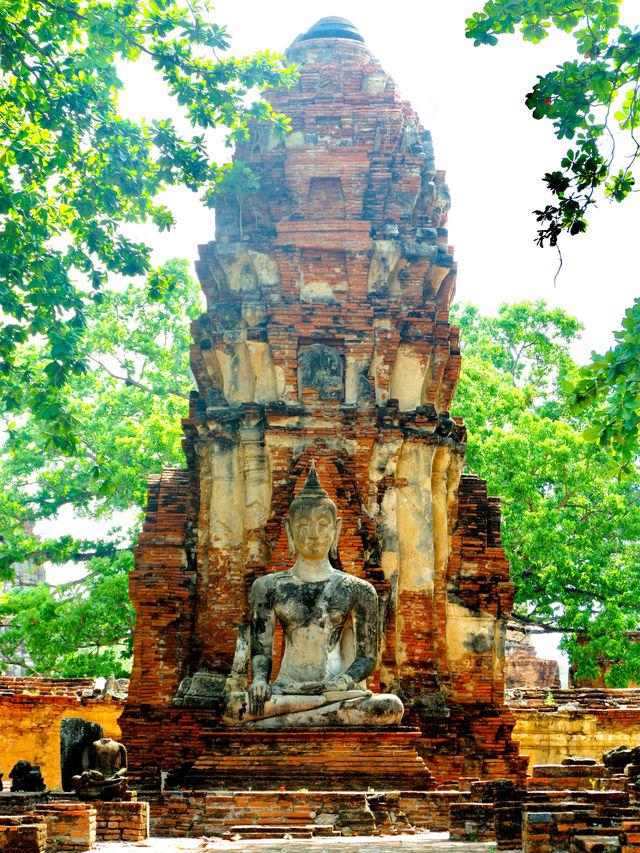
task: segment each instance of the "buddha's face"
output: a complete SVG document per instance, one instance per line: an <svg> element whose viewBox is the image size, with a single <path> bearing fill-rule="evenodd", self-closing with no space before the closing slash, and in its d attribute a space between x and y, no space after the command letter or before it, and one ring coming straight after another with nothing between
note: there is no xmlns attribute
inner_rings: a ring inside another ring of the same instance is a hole
<svg viewBox="0 0 640 853"><path fill-rule="evenodd" d="M329 507L325 504L319 504L298 508L288 520L289 533L297 554L303 558L313 560L326 558L332 545L336 542L340 530L341 520L336 518Z"/></svg>

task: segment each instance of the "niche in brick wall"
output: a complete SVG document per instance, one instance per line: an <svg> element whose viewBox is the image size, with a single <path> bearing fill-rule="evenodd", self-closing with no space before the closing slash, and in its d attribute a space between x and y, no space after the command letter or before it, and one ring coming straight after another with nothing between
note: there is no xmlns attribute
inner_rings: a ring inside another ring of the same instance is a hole
<svg viewBox="0 0 640 853"><path fill-rule="evenodd" d="M311 220L346 219L346 205L341 179L336 177L329 178L323 177L310 179L308 206L308 218Z"/></svg>
<svg viewBox="0 0 640 853"><path fill-rule="evenodd" d="M345 253L340 251L326 251L311 249L302 250L302 266L300 282L300 298L315 301L329 301L346 299L348 291L348 279Z"/></svg>
<svg viewBox="0 0 640 853"><path fill-rule="evenodd" d="M333 116L316 117L315 122L315 128L317 135L318 142L335 141L343 139L342 120L340 116Z"/></svg>
<svg viewBox="0 0 640 853"><path fill-rule="evenodd" d="M328 346L324 344L315 343L307 346L300 345L298 360L298 378L300 402L311 402L313 397L323 400L342 401L344 396L344 357L342 351L334 346Z"/></svg>

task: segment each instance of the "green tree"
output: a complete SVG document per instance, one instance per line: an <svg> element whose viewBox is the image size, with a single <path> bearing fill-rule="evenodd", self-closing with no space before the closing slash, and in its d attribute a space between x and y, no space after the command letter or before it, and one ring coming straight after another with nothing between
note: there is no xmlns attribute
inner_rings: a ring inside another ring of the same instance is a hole
<svg viewBox="0 0 640 853"><path fill-rule="evenodd" d="M640 33L620 23L619 14L620 0L591 0L578 4L573 0L546 0L542 3L523 0L490 0L466 22L466 35L477 44L497 45L499 35L511 33L518 27L523 39L536 43L546 38L552 27L573 35L578 56L540 76L525 100L535 119L547 118L552 121L557 138L572 140L572 146L561 161L560 168L546 174L544 180L556 201L536 213L541 226L537 242L555 245L563 230L575 235L587 230L587 209L596 201L595 191L602 189L607 196L618 201L625 199L635 184L634 169L639 146L634 134L640 123L640 93L639 89ZM622 133L631 141L631 156L617 172L616 146L620 146Z"/></svg>
<svg viewBox="0 0 640 853"><path fill-rule="evenodd" d="M169 284L166 271L153 269L149 247L129 237L128 224L150 221L163 231L173 225L172 213L156 199L166 186L181 185L200 192L206 204L213 207L219 187L223 190L230 165L218 166L208 154L208 132L223 128L229 144L246 136L248 122L266 120L283 133L287 119L273 113L265 101L251 99L254 90L290 84L295 72L283 69L279 56L266 52L247 59L219 58L229 45L225 28L212 22L206 0L153 0L147 4L125 0L0 0L0 314L0 396L16 413L29 408L47 425L47 443L72 453L77 447L75 424L64 389L69 379L89 369L84 342L90 306L105 298L107 283L115 275L147 277L150 298L158 298ZM174 101L175 111L193 127L193 133L179 133L172 119L134 123L118 113L121 65L143 57L152 63ZM35 338L47 357L35 378L19 359L20 345ZM235 176L233 193L243 194Z"/></svg>
<svg viewBox="0 0 640 853"><path fill-rule="evenodd" d="M615 454L610 462L623 477L636 471L640 444L639 426L640 414L640 297L625 313L621 330L615 333L616 344L603 354L592 353L592 360L577 373L573 380L567 380L562 387L569 397L572 410L577 414L588 413L590 423L585 429L584 436L605 448L610 448Z"/></svg>
<svg viewBox="0 0 640 853"><path fill-rule="evenodd" d="M570 140L570 146L559 164L544 175L544 182L554 201L535 211L539 226L537 243L556 246L562 232L576 235L586 231L588 209L602 196L621 202L634 190L640 144L637 131L640 124L640 31L620 23L620 0L588 0L579 4L572 0L490 0L466 22L466 34L477 45L497 45L498 37L518 30L524 40L539 43L554 28L574 36L577 54L539 78L525 100L535 119L550 119L557 138ZM627 311L615 345L605 355L592 354L592 360L573 381L564 384L576 414L596 406L586 436L617 453L616 466L627 475L635 466L640 447L638 426L640 407L640 303L637 299Z"/></svg>
<svg viewBox="0 0 640 853"><path fill-rule="evenodd" d="M474 306L457 306L455 313L463 344L463 370L454 402L454 414L463 415L469 432L467 467L487 480L490 492L502 498L503 526L502 537L516 587L515 616L525 624L536 625L539 630L564 632L563 644L581 675L596 674L596 652L617 662L608 678L617 686L640 677L639 650L630 643L629 634L640 626L640 477L637 473L622 481L611 474L606 452L583 436L584 421L567 411L558 385L575 369L568 348L581 329L575 319L540 302L501 306L496 317L483 317ZM579 637L589 640L587 648L579 645Z"/></svg>
<svg viewBox="0 0 640 853"><path fill-rule="evenodd" d="M5 592L0 601L0 619L7 620L0 636L0 661L22 663L28 654L36 672L68 676L124 673L130 659L134 614L128 598L127 575L133 563L131 547L146 498L146 475L167 466L183 467L180 419L187 414L192 381L189 374L189 324L201 311L199 288L188 275L186 262L171 261L161 272L170 283L157 301L149 304L143 283L105 292L101 303L88 306L86 331L80 353L90 366L88 371L70 378L65 388L65 406L74 418L77 438L82 451L72 456L62 455L48 439L48 424L33 411L11 420L12 412L0 410L5 437L0 447L0 577L10 578L15 563L69 563L69 569L81 579L52 587L47 584ZM95 538L76 538L62 531L60 535L36 536L38 522L54 521L61 509L72 507L75 516L102 523L105 533ZM15 363L37 381L49 362L36 343L28 342L16 348Z"/></svg>

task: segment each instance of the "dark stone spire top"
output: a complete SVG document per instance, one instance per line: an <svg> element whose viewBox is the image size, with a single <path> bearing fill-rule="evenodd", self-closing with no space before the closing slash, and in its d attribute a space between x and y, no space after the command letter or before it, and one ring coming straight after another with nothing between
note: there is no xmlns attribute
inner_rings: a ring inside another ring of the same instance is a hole
<svg viewBox="0 0 640 853"><path fill-rule="evenodd" d="M313 460L303 488L299 493L297 497L307 499L323 499L329 497L325 489L322 488L317 475L315 464L315 460Z"/></svg>
<svg viewBox="0 0 640 853"><path fill-rule="evenodd" d="M335 38L346 39L364 43L364 39L353 24L343 17L330 16L321 19L317 22L305 33L297 37L296 42L315 39L333 39Z"/></svg>

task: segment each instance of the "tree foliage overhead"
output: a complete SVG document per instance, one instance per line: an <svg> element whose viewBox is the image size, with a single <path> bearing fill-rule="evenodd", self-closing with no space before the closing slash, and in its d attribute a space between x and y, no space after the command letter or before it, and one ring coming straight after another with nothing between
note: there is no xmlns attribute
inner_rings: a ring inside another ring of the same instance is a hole
<svg viewBox="0 0 640 853"><path fill-rule="evenodd" d="M554 28L573 35L578 55L540 76L525 100L535 119L550 119L557 138L570 140L570 145L560 164L546 173L543 180L555 199L535 212L539 224L537 244L555 246L563 231L575 235L586 231L588 209L602 196L621 202L635 189L640 137L640 31L620 23L621 0L588 0L579 4L572 0L490 0L467 21L467 37L474 39L474 45L497 44L498 36L519 31L523 39L537 44ZM640 303L638 299L627 311L615 345L604 355L592 353L592 361L573 382L564 383L575 413L592 408L592 421L585 436L616 453L617 468L627 475L635 466L640 447L638 424L640 420Z"/></svg>
<svg viewBox="0 0 640 853"><path fill-rule="evenodd" d="M573 140L558 169L547 173L544 179L556 202L536 212L541 227L538 233L538 243L555 245L563 230L575 235L587 228L586 214L589 206L595 203L594 193L601 188L608 197L620 201L624 200L635 185L634 166L639 147L635 132L640 124L640 94L639 89L640 33L620 23L619 12L620 0L590 0L578 4L573 0L548 0L532 3L525 0L493 0L467 20L467 37L473 38L475 44L497 44L499 34L513 33L518 26L523 39L537 43L544 39L552 26L574 36L578 58L569 60L546 74L538 76L538 81L525 100L535 119L547 118L552 121L557 138ZM618 168L615 156L621 131L631 140L630 156L622 168Z"/></svg>
<svg viewBox="0 0 640 853"><path fill-rule="evenodd" d="M457 306L455 321L460 324L463 343L463 368L454 403L454 414L463 415L468 431L467 467L487 480L489 491L502 499L502 541L511 563L512 579L516 585L515 618L546 631L565 631L564 647L569 651L573 665L582 675L596 675L596 654L617 662L608 678L617 686L640 679L640 649L630 642L629 633L640 628L640 476L636 473L622 481L611 474L606 452L584 437L585 420L568 412L558 385L576 369L569 354L569 344L579 335L580 325L566 313L540 302L502 306L496 317L483 317L474 306ZM590 643L583 647L580 638Z"/></svg>
<svg viewBox="0 0 640 853"><path fill-rule="evenodd" d="M20 664L28 654L37 673L65 676L123 674L130 659L134 614L128 598L128 573L133 564L131 544L142 516L148 474L166 467L183 467L180 419L187 414L192 381L189 372L189 323L201 312L199 288L186 272L187 263L172 261L161 271L170 283L158 301L149 304L143 283L105 292L103 302L88 306L86 333L78 353L90 364L86 373L71 376L65 390L66 407L74 415L79 451L74 457L62 455L46 441L46 424L32 411L12 420L12 412L0 409L3 430L0 457L0 578L10 579L15 564L67 563L68 571L80 580L60 584L10 589L0 598L0 620L6 620L4 632L0 633L0 661ZM16 364L38 378L48 365L47 357L34 342L17 347ZM60 510L72 511L76 517L101 524L103 532L82 538L73 535L59 519Z"/></svg>
<svg viewBox="0 0 640 853"><path fill-rule="evenodd" d="M0 0L0 317L0 396L16 411L30 407L47 426L46 443L66 451L75 450L75 424L66 404L64 388L69 379L89 369L83 347L90 305L105 299L107 280L115 275L148 277L149 295L156 299L168 285L167 272L151 268L150 248L128 236L127 224L151 221L162 231L174 224L171 212L156 200L159 190L178 183L199 192L210 207L228 182L235 183L234 166L212 163L207 148L207 131L222 127L230 143L246 135L247 121L268 120L282 133L287 119L273 113L264 101L250 99L254 90L291 83L294 72L283 69L278 56L266 52L247 59L219 58L229 45L225 28L211 22L207 0L109 0ZM190 134L179 133L172 119L134 123L118 114L119 71L124 61L134 61L143 55L151 61L180 111L194 129ZM47 356L37 377L19 363L19 346L35 336Z"/></svg>

